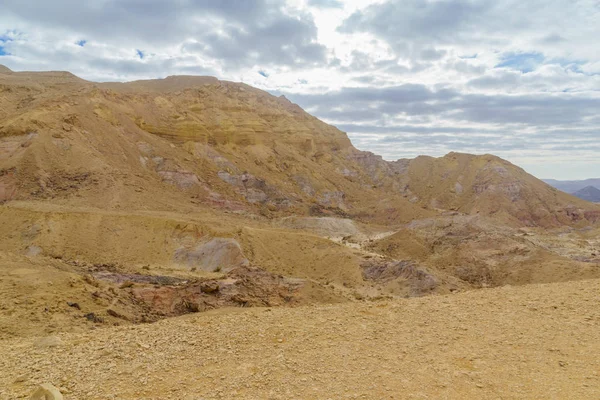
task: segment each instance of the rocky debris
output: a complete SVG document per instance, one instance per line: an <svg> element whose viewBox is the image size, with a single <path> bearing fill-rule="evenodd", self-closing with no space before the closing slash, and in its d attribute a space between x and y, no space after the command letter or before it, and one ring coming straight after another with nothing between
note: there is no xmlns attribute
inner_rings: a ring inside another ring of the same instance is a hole
<svg viewBox="0 0 600 400"><path fill-rule="evenodd" d="M125 311L114 307L111 307L106 310L107 314L111 316L116 318L134 322L136 318Z"/></svg>
<svg viewBox="0 0 600 400"><path fill-rule="evenodd" d="M44 337L39 339L35 342L35 346L41 348L46 348L55 347L59 346L63 344L62 340L57 336L47 336L49 337Z"/></svg>
<svg viewBox="0 0 600 400"><path fill-rule="evenodd" d="M308 196L313 197L316 193L316 191L314 187L309 178L303 175L294 175L292 178L296 183L302 192L303 193Z"/></svg>
<svg viewBox="0 0 600 400"><path fill-rule="evenodd" d="M249 173L233 174L227 171L219 171L218 174L219 178L225 182L235 187L236 191L242 195L250 204L259 204L266 203L275 204L277 199L284 197L277 188L269 184L263 179L258 178Z"/></svg>
<svg viewBox="0 0 600 400"><path fill-rule="evenodd" d="M32 223L34 224L28 224L26 228L22 230L20 235L22 240L27 241L31 241L38 237L42 229L41 225L37 223Z"/></svg>
<svg viewBox="0 0 600 400"><path fill-rule="evenodd" d="M494 278L492 272L488 266L484 265L462 265L460 266L454 267L453 274L454 276L477 287L486 287L494 285Z"/></svg>
<svg viewBox="0 0 600 400"><path fill-rule="evenodd" d="M102 271L93 274L94 278L99 280L108 281L117 284L123 288L132 287L134 283L154 285L174 285L186 282L186 279L169 276L157 275L149 275L125 273Z"/></svg>
<svg viewBox="0 0 600 400"><path fill-rule="evenodd" d="M476 194L481 194L487 192L496 192L500 193L504 195L512 201L516 201L520 198L521 192L521 183L514 181L512 182L504 182L497 184L488 184L474 185L473 189Z"/></svg>
<svg viewBox="0 0 600 400"><path fill-rule="evenodd" d="M17 195L17 179L15 175L15 169L10 169L8 170L0 170L0 204L7 201L14 199Z"/></svg>
<svg viewBox="0 0 600 400"><path fill-rule="evenodd" d="M322 205L318 204L313 204L309 209L309 216L314 217L328 217L349 218L350 214L346 211L340 208L336 207L326 207Z"/></svg>
<svg viewBox="0 0 600 400"><path fill-rule="evenodd" d="M310 231L324 237L335 238L346 236L364 237L354 220L346 218L320 217L286 217L279 220L278 224L285 227L293 229Z"/></svg>
<svg viewBox="0 0 600 400"><path fill-rule="evenodd" d="M454 186L454 192L459 195L463 193L463 187L461 183L457 182L456 182Z"/></svg>
<svg viewBox="0 0 600 400"><path fill-rule="evenodd" d="M239 267L231 270L223 279L203 280L184 282L177 285L145 286L132 288L132 292L136 299L147 305L148 309L162 317L179 315L224 307L242 307L292 305L297 301L298 292L304 284L302 280L289 279L274 275L255 267Z"/></svg>
<svg viewBox="0 0 600 400"><path fill-rule="evenodd" d="M213 293L218 291L220 287L218 282L216 281L205 281L207 282L203 282L200 284L200 288L203 293Z"/></svg>
<svg viewBox="0 0 600 400"><path fill-rule="evenodd" d="M25 345L32 339L20 338L0 341L0 399L27 399L36 388L36 382L53 382L68 399L282 399L389 399L398 398L463 399L499 398L514 399L598 399L600 395L599 361L597 355L600 351L600 314L597 305L600 280L497 288L465 292L452 295L290 308L241 308L166 320L153 324L109 327L85 332L65 334L71 346L51 349L40 349ZM14 384L25 372L27 376L24 382Z"/></svg>
<svg viewBox="0 0 600 400"><path fill-rule="evenodd" d="M38 188L32 192L33 197L46 198L57 198L70 196L77 192L99 183L99 179L90 172L56 171L46 176L41 177L38 182Z"/></svg>
<svg viewBox="0 0 600 400"><path fill-rule="evenodd" d="M238 168L230 161L211 146L203 143L193 142L187 142L185 145L185 149L190 153L199 158L206 159L212 163L221 170L228 171L232 173L239 173Z"/></svg>
<svg viewBox="0 0 600 400"><path fill-rule="evenodd" d="M409 286L411 295L416 296L421 296L434 290L439 284L438 279L432 274L412 261L390 261L369 259L362 263L363 273L364 278L368 280L384 283L400 280L405 282Z"/></svg>
<svg viewBox="0 0 600 400"><path fill-rule="evenodd" d="M176 251L173 258L176 263L185 265L191 268L196 267L206 271L215 272L226 272L236 267L248 265L248 261L242 252L241 246L235 239L227 238L212 238L191 248L183 247Z"/></svg>
<svg viewBox="0 0 600 400"><path fill-rule="evenodd" d="M585 220L590 221L588 222L596 223L600 222L600 211L584 211L584 216Z"/></svg>
<svg viewBox="0 0 600 400"><path fill-rule="evenodd" d="M331 207L338 208L342 210L347 210L348 208L345 202L346 196L345 192L339 191L325 191L320 194L317 200L318 200L319 204L325 207Z"/></svg>
<svg viewBox="0 0 600 400"><path fill-rule="evenodd" d="M174 171L159 171L158 173L161 178L166 182L174 185L178 187L183 190L187 190L202 185L196 174L192 172L183 170L176 170Z"/></svg>
<svg viewBox="0 0 600 400"><path fill-rule="evenodd" d="M92 312L91 312L84 315L84 318L91 322L98 323L104 323L104 318L101 317Z"/></svg>
<svg viewBox="0 0 600 400"><path fill-rule="evenodd" d="M38 389L31 395L30 400L63 400L63 396L58 389L49 383L41 384Z"/></svg>
<svg viewBox="0 0 600 400"><path fill-rule="evenodd" d="M77 308L75 309L81 310L81 308L79 304L75 302L67 302L67 305L70 307Z"/></svg>
<svg viewBox="0 0 600 400"><path fill-rule="evenodd" d="M30 257L34 257L39 255L43 253L43 249L41 247L33 245L32 245L28 247L25 253L26 256Z"/></svg>

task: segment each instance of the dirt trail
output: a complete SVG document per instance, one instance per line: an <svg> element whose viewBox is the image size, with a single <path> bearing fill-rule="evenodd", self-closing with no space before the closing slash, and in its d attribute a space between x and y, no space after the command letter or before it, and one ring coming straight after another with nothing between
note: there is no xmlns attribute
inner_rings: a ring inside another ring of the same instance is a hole
<svg viewBox="0 0 600 400"><path fill-rule="evenodd" d="M106 328L81 334L61 334L52 339L13 339L0 342L0 399L25 399L39 383L49 382L60 388L66 399L361 399L487 398L510 399L596 399L600 397L600 313L599 302L600 280L478 290L449 296L435 296L417 299L294 308L222 310L165 320L151 325Z"/></svg>

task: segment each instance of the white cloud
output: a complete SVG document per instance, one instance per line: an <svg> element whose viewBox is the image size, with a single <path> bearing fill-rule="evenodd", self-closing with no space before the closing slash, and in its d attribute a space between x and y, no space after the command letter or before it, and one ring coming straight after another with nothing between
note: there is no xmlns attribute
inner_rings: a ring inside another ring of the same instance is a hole
<svg viewBox="0 0 600 400"><path fill-rule="evenodd" d="M0 51L0 63L16 70L68 70L89 80L127 80L162 77L174 74L215 75L220 78L243 81L278 94L283 93L318 116L345 129L357 147L378 152L386 158L413 157L419 154L441 155L451 150L498 154L543 177L580 178L600 173L596 141L600 143L600 47L596 45L600 32L600 4L595 0L511 0L500 2L486 0L267 0L247 1L177 0L171 1L105 0L101 2L5 0L0 18Z"/></svg>

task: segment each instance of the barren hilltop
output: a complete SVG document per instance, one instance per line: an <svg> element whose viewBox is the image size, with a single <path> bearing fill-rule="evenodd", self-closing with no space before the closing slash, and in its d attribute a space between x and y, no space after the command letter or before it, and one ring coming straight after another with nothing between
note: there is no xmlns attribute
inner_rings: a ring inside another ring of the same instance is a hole
<svg viewBox="0 0 600 400"><path fill-rule="evenodd" d="M556 320L541 331L522 329L531 340L561 331L561 318L570 318L567 309L583 307L597 328L597 313L586 302L598 281L566 282L600 278L600 206L561 192L494 155L448 154L440 159L425 156L388 162L377 155L354 148L346 134L303 111L298 105L249 86L208 77L179 76L126 83L92 83L65 72L13 72L0 65L0 355L0 398L26 398L41 381L49 381L72 399L190 398L198 389L191 371L196 367L207 384L202 398L298 398L349 397L354 394L376 399L410 387L415 399L421 396L530 398L567 395L569 379L553 380L554 390L525 382L517 361L524 338L485 324L489 312L499 312L508 327L519 328L516 319L544 313L554 293L586 292L586 299L575 300L565 294L556 297ZM556 350L535 347L536 361L546 352L556 365L537 371L546 379L567 368L567 376L583 380L571 394L578 398L597 397L597 371L578 357L567 336L556 339ZM449 324L444 315L427 319L443 308L458 314L474 306L444 341L455 352L465 347L466 334L477 343L468 355L452 354L443 360L443 378L428 390L432 372L418 358L421 353L435 365L437 341L429 337L409 345L394 337L397 329L413 339ZM321 365L341 369L344 357L354 357L355 351L376 353L387 367L378 371L375 363L355 358L338 382L315 365L316 359L334 357ZM93 370L90 358L150 385L147 392L127 386L108 370ZM329 348L310 361L296 357L306 339ZM570 326L562 334L585 333L591 353L599 343L593 329ZM159 379L159 372L142 366L166 356L174 370ZM73 360L95 381L82 383L75 371L59 365ZM491 359L477 339L490 334L497 338ZM516 366L497 377L488 368L500 359ZM422 369L421 392L412 387L408 366ZM264 365L250 355L266 345ZM519 380L519 389L504 396L511 379ZM475 291L471 289L532 284L532 286ZM390 383L395 369L403 374L400 382ZM387 347L398 352L385 364ZM290 384L288 391L275 388L282 380ZM369 382L380 382L377 391L368 391ZM508 299L502 306L493 298L497 294ZM345 384L360 376L350 393ZM356 321L372 315L366 326ZM178 316L155 324L132 326ZM185 394L174 384L191 387ZM239 307L270 307L248 311ZM107 339L118 337L124 347ZM181 316L213 310L201 316ZM320 384L306 383L316 376ZM371 349L363 341L374 340Z"/></svg>

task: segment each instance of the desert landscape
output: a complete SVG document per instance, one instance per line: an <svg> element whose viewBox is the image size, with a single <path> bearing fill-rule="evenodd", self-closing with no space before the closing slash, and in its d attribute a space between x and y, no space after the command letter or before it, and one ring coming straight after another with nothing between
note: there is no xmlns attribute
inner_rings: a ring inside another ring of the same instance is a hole
<svg viewBox="0 0 600 400"><path fill-rule="evenodd" d="M95 83L66 72L14 72L0 65L0 399L47 398L82 399L228 399L446 398L551 399L600 397L600 365L595 355L600 351L600 206L560 191L495 155L448 154L438 158L423 156L391 162L354 147L344 132L315 118L294 103L245 84L192 75L122 83Z"/></svg>

